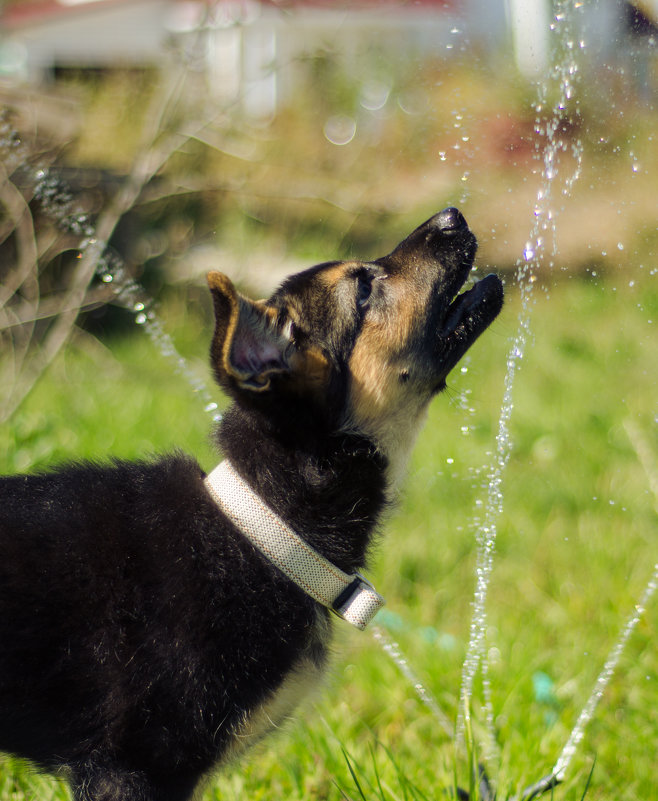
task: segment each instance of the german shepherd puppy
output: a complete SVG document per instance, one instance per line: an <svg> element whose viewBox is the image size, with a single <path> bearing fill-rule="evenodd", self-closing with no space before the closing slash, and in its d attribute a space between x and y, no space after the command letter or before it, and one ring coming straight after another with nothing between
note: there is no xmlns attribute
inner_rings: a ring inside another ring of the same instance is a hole
<svg viewBox="0 0 658 801"><path fill-rule="evenodd" d="M316 682L325 665L331 624L328 612L268 561L221 511L204 486L205 473L193 458L178 453L142 463L75 464L44 473L0 478L0 749L28 759L46 771L63 771L79 801L184 801L213 767L242 751L291 711L306 686ZM267 301L253 302L239 293L227 277L215 271L207 276L217 320L210 355L216 379L233 401L217 431L218 444L237 472L271 509L326 559L349 574L363 567L373 532L433 396L445 386L446 375L501 310L502 283L492 274L456 298L472 267L477 242L459 211L449 207L426 221L388 255L375 261L327 262L288 278Z"/></svg>

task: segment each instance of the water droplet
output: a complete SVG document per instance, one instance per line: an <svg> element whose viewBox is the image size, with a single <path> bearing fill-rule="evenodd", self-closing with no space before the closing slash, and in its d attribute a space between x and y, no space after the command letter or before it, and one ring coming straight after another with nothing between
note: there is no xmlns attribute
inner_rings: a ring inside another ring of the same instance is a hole
<svg viewBox="0 0 658 801"><path fill-rule="evenodd" d="M351 117L344 115L337 115L329 118L324 125L323 132L327 140L333 144L340 146L346 145L353 140L357 129L356 121Z"/></svg>
<svg viewBox="0 0 658 801"><path fill-rule="evenodd" d="M218 404L215 402L210 402L204 407L204 411L209 412L216 410L218 408Z"/></svg>
<svg viewBox="0 0 658 801"><path fill-rule="evenodd" d="M454 459L452 457L448 457L447 459L446 457L446 463L450 465L451 465L454 463Z"/></svg>
<svg viewBox="0 0 658 801"><path fill-rule="evenodd" d="M367 110L372 111L380 110L387 103L390 93L390 86L385 83L378 81L368 81L362 88L360 102L361 106Z"/></svg>
<svg viewBox="0 0 658 801"><path fill-rule="evenodd" d="M136 316L135 321L138 325L142 325L146 323L147 319L147 318L146 314L142 313L140 313Z"/></svg>
<svg viewBox="0 0 658 801"><path fill-rule="evenodd" d="M138 312L143 311L145 307L144 303L140 302L136 302L133 307L134 311Z"/></svg>
<svg viewBox="0 0 658 801"><path fill-rule="evenodd" d="M624 246L623 243L619 242L617 243L617 247L620 251L624 250Z"/></svg>
<svg viewBox="0 0 658 801"><path fill-rule="evenodd" d="M102 275L102 281L105 283L110 283L113 281L114 277L111 273L106 273Z"/></svg>

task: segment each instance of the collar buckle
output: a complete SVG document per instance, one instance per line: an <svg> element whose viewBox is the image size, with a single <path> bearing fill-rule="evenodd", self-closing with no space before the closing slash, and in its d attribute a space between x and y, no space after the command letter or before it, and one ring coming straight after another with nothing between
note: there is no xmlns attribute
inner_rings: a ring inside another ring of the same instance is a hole
<svg viewBox="0 0 658 801"><path fill-rule="evenodd" d="M380 608L384 605L385 601L376 591L372 583L360 574L356 572L351 583L341 591L331 604L330 608L336 615L359 628L364 629Z"/></svg>

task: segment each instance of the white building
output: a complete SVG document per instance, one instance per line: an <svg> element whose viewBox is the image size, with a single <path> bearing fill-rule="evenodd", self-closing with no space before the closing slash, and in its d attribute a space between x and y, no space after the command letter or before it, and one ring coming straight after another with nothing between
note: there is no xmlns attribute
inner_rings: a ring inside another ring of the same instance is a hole
<svg viewBox="0 0 658 801"><path fill-rule="evenodd" d="M356 71L361 68L361 55L369 48L378 48L383 57L394 61L415 54L467 55L469 51L492 51L511 38L519 69L530 78L545 71L549 54L549 32L552 19L552 0L398 0L343 2L329 0L119 0L7 0L0 11L0 73L36 82L60 68L75 67L109 68L161 65L165 50L174 43L196 54L200 65L209 75L208 85L222 99L239 99L249 116L269 118L281 100L294 89L296 60L321 48L340 51ZM599 0L584 19L601 48L616 39L624 19L624 0ZM658 18L658 0L645 0L641 10Z"/></svg>

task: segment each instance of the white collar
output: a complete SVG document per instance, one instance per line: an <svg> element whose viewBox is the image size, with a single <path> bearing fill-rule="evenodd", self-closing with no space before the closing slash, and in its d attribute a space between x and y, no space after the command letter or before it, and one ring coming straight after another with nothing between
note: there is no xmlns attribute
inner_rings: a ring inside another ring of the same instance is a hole
<svg viewBox="0 0 658 801"><path fill-rule="evenodd" d="M238 474L228 459L224 460L205 478L205 486L214 501L237 528L281 571L314 599L360 629L364 629L380 608L386 602L360 574L347 574L327 560L296 534L253 490Z"/></svg>

